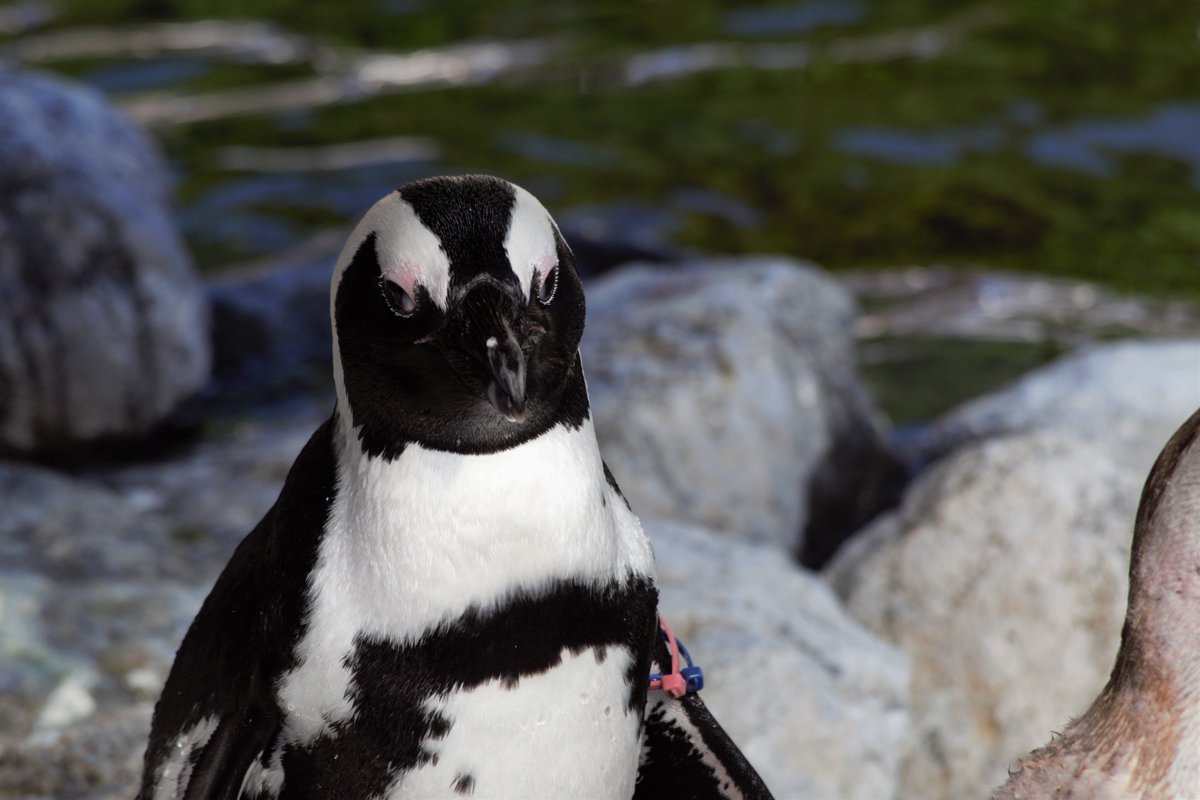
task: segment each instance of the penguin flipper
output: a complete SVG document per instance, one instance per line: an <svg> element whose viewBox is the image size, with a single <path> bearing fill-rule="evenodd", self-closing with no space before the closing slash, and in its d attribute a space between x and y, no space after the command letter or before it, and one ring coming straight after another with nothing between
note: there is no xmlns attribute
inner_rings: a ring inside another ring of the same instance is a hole
<svg viewBox="0 0 1200 800"><path fill-rule="evenodd" d="M209 741L199 753L193 767L183 800L235 800L239 797L245 776L252 762L275 734L278 725L258 708L243 708L223 715Z"/></svg>
<svg viewBox="0 0 1200 800"><path fill-rule="evenodd" d="M648 702L643 733L642 754L634 796L635 800L674 798L694 800L771 800L772 796L762 779L714 718L698 695L689 694L676 699L661 692L653 692Z"/></svg>
<svg viewBox="0 0 1200 800"><path fill-rule="evenodd" d="M642 751L634 796L635 800L655 800L662 798L697 800L772 800L772 795L757 772L713 716L697 693L691 692L676 698L661 690L652 690L648 695L642 737ZM652 670L663 675L673 659L666 639L659 638L653 652Z"/></svg>

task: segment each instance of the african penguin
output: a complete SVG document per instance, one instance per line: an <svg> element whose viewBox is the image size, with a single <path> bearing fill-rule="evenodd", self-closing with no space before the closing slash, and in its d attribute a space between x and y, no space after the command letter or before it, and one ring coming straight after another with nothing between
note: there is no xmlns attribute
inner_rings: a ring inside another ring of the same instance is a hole
<svg viewBox="0 0 1200 800"><path fill-rule="evenodd" d="M1007 782L993 793L994 800L1032 800L1038 798L1095 798L1099 800L1148 800L1200 797L1200 414L1198 410L1184 423L1164 447L1145 484L1137 514L1131 556L1128 608L1119 651L1108 683L1086 713L1041 748L1024 757Z"/></svg>
<svg viewBox="0 0 1200 800"><path fill-rule="evenodd" d="M275 504L238 548L197 615L178 652L153 719L139 798L491 798L770 797L761 780L693 693L677 699L649 687L648 675L670 660L658 623L651 547L598 452L579 352L586 306L573 256L548 213L530 193L494 177L431 178L404 186L378 202L357 225L337 262L330 285L336 408L300 453Z"/></svg>

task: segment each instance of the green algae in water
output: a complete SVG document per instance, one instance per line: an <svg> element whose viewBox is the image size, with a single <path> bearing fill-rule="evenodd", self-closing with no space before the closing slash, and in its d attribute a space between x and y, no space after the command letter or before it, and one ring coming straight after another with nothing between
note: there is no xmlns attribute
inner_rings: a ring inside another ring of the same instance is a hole
<svg viewBox="0 0 1200 800"><path fill-rule="evenodd" d="M938 337L885 337L860 343L860 371L880 406L896 425L916 424L930 420L962 403L1005 386L1031 370L1046 364L1063 354L1064 349L1050 342L1031 343L1010 341L969 340Z"/></svg>
<svg viewBox="0 0 1200 800"><path fill-rule="evenodd" d="M250 176L218 169L217 151L230 146L314 146L401 135L424 135L440 143L441 158L418 167L425 172L487 171L505 175L540 192L555 212L636 201L679 215L676 243L711 252L787 252L835 268L905 263L973 264L1095 280L1119 289L1200 297L1200 163L1177 144L1148 137L1141 146L1114 149L1106 139L1078 140L1086 126L1116 125L1149 133L1165 108L1200 109L1200 50L1196 38L1200 5L1157 0L1130 4L1104 0L1019 0L965 5L938 0L861 3L837 24L743 40L735 34L746 9L796 5L705 2L628 4L583 2L415 3L350 0L334 5L278 1L73 0L57 25L208 18L260 18L341 45L400 50L474 40L549 37L564 45L544 68L491 84L405 93L295 113L236 118L164 129L161 134L180 176L183 209ZM743 64L641 85L625 85L621 77L630 56L659 48L707 42L805 46L811 57L804 68L762 69ZM288 196L226 211L277 219L299 239L315 225L349 224L364 208L322 206L321 191L301 200ZM843 59L828 54L866 49L873 37L922 28L940 31L947 46L929 58ZM180 83L187 91L288 80L304 70L231 65ZM235 238L192 235L198 261L205 270L261 254ZM752 223L681 203L677 193L698 188L754 211ZM855 149L849 143L865 131L943 156L903 159L880 148ZM1066 161L1047 156L1047 142L1077 150ZM595 160L558 158L549 151L598 153ZM556 147L515 148L514 141L553 142ZM322 176L334 195L343 176Z"/></svg>

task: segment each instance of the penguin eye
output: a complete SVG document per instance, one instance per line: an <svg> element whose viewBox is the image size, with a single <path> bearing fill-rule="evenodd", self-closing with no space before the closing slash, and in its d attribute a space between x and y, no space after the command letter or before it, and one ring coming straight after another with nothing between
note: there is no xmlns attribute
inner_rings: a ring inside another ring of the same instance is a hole
<svg viewBox="0 0 1200 800"><path fill-rule="evenodd" d="M537 295L539 302L543 305L549 305L553 299L557 289L559 269L557 265L550 269L540 281Z"/></svg>
<svg viewBox="0 0 1200 800"><path fill-rule="evenodd" d="M379 281L385 301L395 315L405 318L412 316L417 306L417 300L401 286L381 275Z"/></svg>

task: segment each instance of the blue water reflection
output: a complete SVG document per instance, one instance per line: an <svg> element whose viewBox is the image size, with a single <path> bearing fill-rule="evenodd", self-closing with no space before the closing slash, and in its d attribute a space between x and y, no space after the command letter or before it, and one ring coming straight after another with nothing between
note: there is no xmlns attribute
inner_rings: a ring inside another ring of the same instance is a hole
<svg viewBox="0 0 1200 800"><path fill-rule="evenodd" d="M115 94L171 88L177 84L204 76L212 70L212 63L206 59L190 57L162 57L153 59L137 59L112 63L89 70L80 79L99 90Z"/></svg>
<svg viewBox="0 0 1200 800"><path fill-rule="evenodd" d="M1200 188L1200 105L1173 103L1162 106L1148 114L1135 117L1081 120L1064 125L1029 131L1041 120L1041 109L1034 103L1014 104L1007 120L970 128L946 129L926 132L882 127L860 127L843 129L835 134L834 144L841 152L896 164L917 166L952 165L971 152L994 152L1011 142L1030 160L1042 165L1066 168L1109 178L1118 172L1120 156L1138 154L1152 155L1180 161L1191 170L1193 184Z"/></svg>
<svg viewBox="0 0 1200 800"><path fill-rule="evenodd" d="M357 218L379 198L403 184L438 171L435 165L422 161L373 165L337 170L246 175L234 178L213 188L179 210L179 219L186 234L200 244L222 243L251 255L264 255L293 246L312 233L311 218L315 212L331 221Z"/></svg>
<svg viewBox="0 0 1200 800"><path fill-rule="evenodd" d="M861 127L842 130L836 134L835 145L844 153L863 156L893 163L913 165L947 165L956 162L962 154L969 151L988 152L998 149L1004 141L1005 133L1001 130L984 127L923 133L878 127Z"/></svg>
<svg viewBox="0 0 1200 800"><path fill-rule="evenodd" d="M740 9L724 14L722 20L724 30L731 35L745 37L767 37L805 33L820 27L859 23L866 19L867 13L862 4L853 0L814 0L793 5Z"/></svg>
<svg viewBox="0 0 1200 800"><path fill-rule="evenodd" d="M603 168L611 165L615 157L610 153L599 147L585 143L526 131L504 131L497 134L497 141L505 149L514 154L533 160L551 164L560 164L573 166Z"/></svg>
<svg viewBox="0 0 1200 800"><path fill-rule="evenodd" d="M1200 188L1200 105L1170 104L1161 107L1148 115L1136 118L1083 120L1069 125L1041 132L1031 138L1024 150L1029 158L1039 163L1070 168L1102 176L1112 176L1117 169L1116 157L1129 154L1150 154L1178 160L1190 167L1193 184Z"/></svg>

